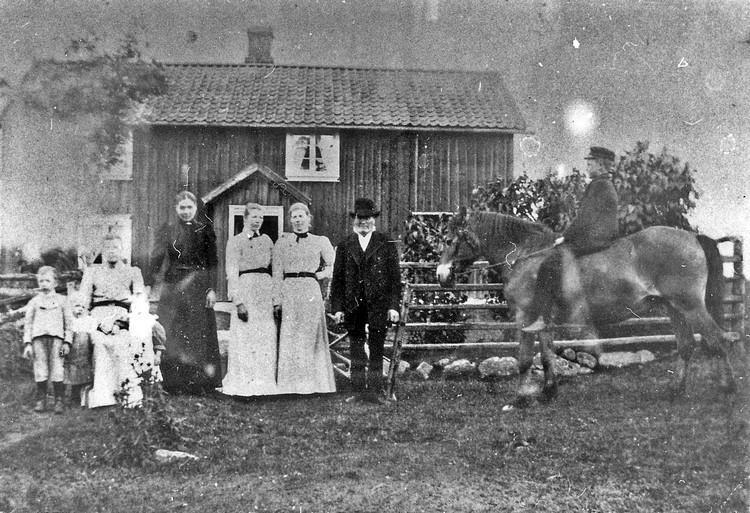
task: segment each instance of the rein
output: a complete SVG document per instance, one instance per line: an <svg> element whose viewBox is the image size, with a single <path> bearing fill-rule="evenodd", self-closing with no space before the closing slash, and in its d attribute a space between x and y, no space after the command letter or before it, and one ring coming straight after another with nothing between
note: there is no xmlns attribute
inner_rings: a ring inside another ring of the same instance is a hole
<svg viewBox="0 0 750 513"><path fill-rule="evenodd" d="M490 269L504 265L508 265L509 268L512 268L512 266L507 260L507 255L506 257L506 261L500 262L486 266L481 270L486 270ZM460 272L453 271L453 275L460 276L471 274L475 269L468 269ZM522 257L525 258L527 257Z"/></svg>

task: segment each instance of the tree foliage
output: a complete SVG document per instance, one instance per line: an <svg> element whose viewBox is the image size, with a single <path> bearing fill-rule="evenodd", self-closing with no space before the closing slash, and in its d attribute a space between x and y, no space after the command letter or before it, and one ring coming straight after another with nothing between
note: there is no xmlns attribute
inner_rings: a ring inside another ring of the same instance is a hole
<svg viewBox="0 0 750 513"><path fill-rule="evenodd" d="M405 223L405 228L403 237L404 247L402 255L402 260L409 262L434 262L439 260L442 243L446 234L449 221L451 216L444 214L438 216L425 216L421 215L409 217Z"/></svg>
<svg viewBox="0 0 750 513"><path fill-rule="evenodd" d="M692 170L687 163L683 164L664 149L657 155L648 152L648 142L637 142L635 148L620 158L611 176L619 197L618 217L621 235L630 234L649 226L662 225L693 230L686 216L695 206L698 195ZM473 193L471 209L501 212L544 223L557 232L562 232L574 218L586 185L586 177L577 170L562 178L552 175L534 180L523 174L509 184L499 181L477 187Z"/></svg>
<svg viewBox="0 0 750 513"><path fill-rule="evenodd" d="M113 51L100 50L100 41L96 37L74 39L67 48L66 55L71 60L61 61L46 61L37 63L26 77L21 97L25 104L62 120L71 120L81 116L93 116L97 123L90 137L96 146L92 158L100 168L108 168L120 162L123 146L129 135L129 125L137 119L139 104L150 96L163 94L167 88L166 77L160 64L155 61L143 58L138 42L133 35L127 34Z"/></svg>

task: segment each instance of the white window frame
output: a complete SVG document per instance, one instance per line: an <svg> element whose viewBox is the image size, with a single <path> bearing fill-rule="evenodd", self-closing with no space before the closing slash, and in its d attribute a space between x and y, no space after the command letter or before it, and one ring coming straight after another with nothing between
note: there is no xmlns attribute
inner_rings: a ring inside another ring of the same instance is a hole
<svg viewBox="0 0 750 513"><path fill-rule="evenodd" d="M124 143L120 145L121 152L120 153L121 160L117 163L107 168L100 171L100 178L103 180L116 180L129 181L133 179L133 138L132 131L130 131Z"/></svg>
<svg viewBox="0 0 750 513"><path fill-rule="evenodd" d="M286 138L285 168L286 180L291 181L338 182L340 175L340 137L338 133L287 133ZM301 168L301 161L305 155L315 162L316 158L311 146L307 147L310 151L301 154L305 149L303 138L316 141L315 148L320 150L320 161L324 168L319 171Z"/></svg>
<svg viewBox="0 0 750 513"><path fill-rule="evenodd" d="M103 239L110 229L122 238L123 248L123 260L127 262L132 261L132 219L130 214L113 214L111 215L89 215L79 218L77 239L78 263L80 269L88 267L101 252Z"/></svg>
<svg viewBox="0 0 750 513"><path fill-rule="evenodd" d="M284 207L272 205L270 206L261 205L263 214L265 216L275 216L279 218L277 240L280 238L284 227ZM228 238L232 237L234 233L235 223L235 216L239 215L244 217L245 205L229 205L228 208L229 215L228 216Z"/></svg>
<svg viewBox="0 0 750 513"><path fill-rule="evenodd" d="M447 211L415 211L411 212L411 216L433 216L440 217L443 215L455 216L455 212Z"/></svg>

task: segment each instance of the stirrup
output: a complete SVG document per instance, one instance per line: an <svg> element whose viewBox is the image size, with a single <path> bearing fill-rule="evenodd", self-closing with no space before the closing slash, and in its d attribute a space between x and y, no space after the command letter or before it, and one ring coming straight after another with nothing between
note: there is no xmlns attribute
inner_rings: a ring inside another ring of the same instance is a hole
<svg viewBox="0 0 750 513"><path fill-rule="evenodd" d="M538 333L546 328L546 324L543 317L539 316L531 325L523 327L521 331L525 333Z"/></svg>

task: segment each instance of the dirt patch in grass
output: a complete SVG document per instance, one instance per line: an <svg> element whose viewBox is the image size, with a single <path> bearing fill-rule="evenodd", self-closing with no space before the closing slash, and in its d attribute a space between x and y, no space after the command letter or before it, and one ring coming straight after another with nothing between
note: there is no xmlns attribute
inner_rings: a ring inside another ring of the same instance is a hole
<svg viewBox="0 0 750 513"><path fill-rule="evenodd" d="M7 433L30 433L3 446L0 457L0 511L30 512L49 511L198 511L245 512L251 511L506 512L646 512L747 511L748 392L743 374L739 394L727 398L714 383L713 375L696 366L687 397L672 400L666 390L677 360L669 357L647 365L564 380L557 401L507 413L501 409L512 397L514 382L444 381L424 382L406 378L400 385L400 401L387 407L345 401L346 394L304 398L242 400L181 396L168 398L185 436L179 448L200 456L197 462L179 465L114 466L103 459L108 445L118 442L110 411L71 410L62 416L33 414L23 398L28 382L17 379L3 381L0 423Z"/></svg>

